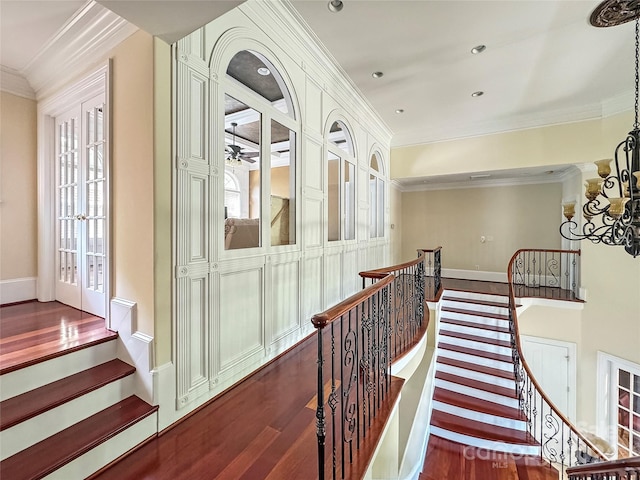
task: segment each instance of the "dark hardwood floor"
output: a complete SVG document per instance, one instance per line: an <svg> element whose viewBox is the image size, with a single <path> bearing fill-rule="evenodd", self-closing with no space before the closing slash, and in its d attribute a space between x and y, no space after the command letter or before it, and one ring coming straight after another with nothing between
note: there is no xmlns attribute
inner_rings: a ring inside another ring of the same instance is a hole
<svg viewBox="0 0 640 480"><path fill-rule="evenodd" d="M5 373L52 358L60 354L115 338L117 334L106 329L104 319L56 302L41 302L34 301L0 307L0 375Z"/></svg>

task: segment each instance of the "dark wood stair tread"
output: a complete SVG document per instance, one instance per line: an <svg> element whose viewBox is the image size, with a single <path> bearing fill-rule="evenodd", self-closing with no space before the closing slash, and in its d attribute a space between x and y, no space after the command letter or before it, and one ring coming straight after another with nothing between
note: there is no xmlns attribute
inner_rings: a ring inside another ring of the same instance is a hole
<svg viewBox="0 0 640 480"><path fill-rule="evenodd" d="M508 301L506 302L498 302L494 301L480 300L469 298L454 297L448 296L444 296L441 301L450 301L469 304L474 304L491 307L505 308L509 307Z"/></svg>
<svg viewBox="0 0 640 480"><path fill-rule="evenodd" d="M117 359L110 361L22 394L0 402L0 431L6 429L56 407L103 386L133 373L136 368Z"/></svg>
<svg viewBox="0 0 640 480"><path fill-rule="evenodd" d="M449 344L445 342L441 341L437 344L440 349L445 349L449 351L453 351L464 354L471 355L484 358L491 360L509 363L513 362L511 355L503 355L495 353L477 349L459 346L460 345Z"/></svg>
<svg viewBox="0 0 640 480"><path fill-rule="evenodd" d="M495 338L485 337L482 336L463 333L443 329L443 326L441 326L440 333L440 338L446 341L445 337L452 337L477 342L479 342L502 347L511 348L511 343L507 340L500 340Z"/></svg>
<svg viewBox="0 0 640 480"><path fill-rule="evenodd" d="M41 478L47 475L121 432L127 428L157 411L158 406L151 406L136 396L131 396L104 410L0 462L0 478L16 480Z"/></svg>
<svg viewBox="0 0 640 480"><path fill-rule="evenodd" d="M486 400L450 391L436 386L433 396L433 400L482 413L515 420L526 420L522 412L517 408L509 407Z"/></svg>
<svg viewBox="0 0 640 480"><path fill-rule="evenodd" d="M469 446L433 435L431 435L429 442L422 471L418 478L420 480L463 479L486 480L558 480L559 474L557 470L537 455L524 455L499 452Z"/></svg>
<svg viewBox="0 0 640 480"><path fill-rule="evenodd" d="M437 362L439 363L446 364L469 370L473 370L478 372L487 374L502 378L511 379L515 379L515 374L512 370L507 371L463 361L441 356L437 356Z"/></svg>
<svg viewBox="0 0 640 480"><path fill-rule="evenodd" d="M460 314L470 315L496 319L501 320L509 321L509 316L495 313L481 312L473 310L462 309L450 307L442 307L441 312L457 313Z"/></svg>
<svg viewBox="0 0 640 480"><path fill-rule="evenodd" d="M483 439L491 441L503 442L512 444L533 445L538 445L534 438L528 432L501 427L484 423L471 421L467 419L443 412L434 410L431 419L431 426L435 426L448 431Z"/></svg>
<svg viewBox="0 0 640 480"><path fill-rule="evenodd" d="M515 389L515 382L513 388L508 388L489 383L463 377L453 374L436 370L435 378L466 386L511 398L518 398Z"/></svg>
<svg viewBox="0 0 640 480"><path fill-rule="evenodd" d="M480 329L493 331L501 333L510 333L509 327L507 326L504 327L484 324L476 322L447 318L444 317L440 319L441 326L444 326L444 324L450 324Z"/></svg>

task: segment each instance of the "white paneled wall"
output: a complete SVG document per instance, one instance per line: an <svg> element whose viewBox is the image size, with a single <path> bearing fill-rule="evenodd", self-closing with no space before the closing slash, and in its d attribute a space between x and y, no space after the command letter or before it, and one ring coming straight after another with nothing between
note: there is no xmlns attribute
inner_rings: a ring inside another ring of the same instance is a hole
<svg viewBox="0 0 640 480"><path fill-rule="evenodd" d="M388 256L388 237L369 240L369 186L368 169L370 153L375 146L388 163L391 133L312 38L288 3L249 1L178 42L175 47L175 157L174 180L175 306L174 323L175 341L174 360L177 410L189 410L220 392L312 332L310 317L362 288L358 272L364 269L384 266ZM298 123L296 181L296 244L224 251L223 175L224 171L224 99L227 63L240 50L256 50L276 66L292 94ZM356 240L327 242L327 171L325 131L337 116L347 119L355 139L357 160Z"/></svg>

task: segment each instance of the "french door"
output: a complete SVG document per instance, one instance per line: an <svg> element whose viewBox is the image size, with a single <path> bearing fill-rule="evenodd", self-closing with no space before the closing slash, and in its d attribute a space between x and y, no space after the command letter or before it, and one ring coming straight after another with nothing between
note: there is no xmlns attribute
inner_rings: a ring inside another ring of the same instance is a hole
<svg viewBox="0 0 640 480"><path fill-rule="evenodd" d="M56 300L95 315L104 317L106 309L106 289L108 250L106 230L107 209L107 157L105 97L102 93L71 108L55 118L55 163L56 192L55 196L56 240Z"/></svg>

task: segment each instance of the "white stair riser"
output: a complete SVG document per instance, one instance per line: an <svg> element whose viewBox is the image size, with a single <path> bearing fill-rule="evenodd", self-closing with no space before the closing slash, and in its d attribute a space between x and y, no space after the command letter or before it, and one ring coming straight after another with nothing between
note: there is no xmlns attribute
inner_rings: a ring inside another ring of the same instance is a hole
<svg viewBox="0 0 640 480"><path fill-rule="evenodd" d="M502 306L486 305L479 303L461 302L450 300L444 300L441 302L441 306L451 308L467 310L477 312L504 315L508 315L509 311L508 306Z"/></svg>
<svg viewBox="0 0 640 480"><path fill-rule="evenodd" d="M478 328L459 325L445 322L441 322L440 327L440 333L443 334L446 332L458 333L478 336L494 340L510 342L510 334L498 332L492 330L488 330L479 326Z"/></svg>
<svg viewBox="0 0 640 480"><path fill-rule="evenodd" d="M445 311L441 311L441 317L440 315L441 322L445 321L448 319L458 320L475 323L481 325L486 325L499 327L504 328L509 328L509 321L505 319L498 319L490 317L485 317L477 315L468 314L453 312Z"/></svg>
<svg viewBox="0 0 640 480"><path fill-rule="evenodd" d="M472 421L509 429L520 431L526 431L527 427L527 423L523 421L494 415L463 408L457 406L434 400L433 405L433 409Z"/></svg>
<svg viewBox="0 0 640 480"><path fill-rule="evenodd" d="M157 412L156 412L131 426L122 432L97 446L88 452L45 477L46 479L57 480L66 480L76 478L85 478L97 471L156 434L157 430Z"/></svg>
<svg viewBox="0 0 640 480"><path fill-rule="evenodd" d="M529 445L511 444L503 442L492 441L453 432L435 426L431 426L430 434L452 441L474 447L497 452L510 453L517 455L526 455L539 456L541 452L541 446Z"/></svg>
<svg viewBox="0 0 640 480"><path fill-rule="evenodd" d="M474 300L488 302L502 303L508 306L508 296L504 295L486 294L452 290L444 290L443 297L448 297L461 298L469 300Z"/></svg>
<svg viewBox="0 0 640 480"><path fill-rule="evenodd" d="M495 345L489 343L470 340L442 334L444 332L440 332L439 341L449 344L457 345L462 347L469 348L506 356L510 356L512 352L511 348Z"/></svg>
<svg viewBox="0 0 640 480"><path fill-rule="evenodd" d="M438 346L438 354L444 357L452 359L496 369L507 372L513 372L514 366L510 363L491 359L454 351Z"/></svg>
<svg viewBox="0 0 640 480"><path fill-rule="evenodd" d="M83 349L5 374L0 377L0 402L10 398L61 379L116 358L116 339Z"/></svg>
<svg viewBox="0 0 640 480"><path fill-rule="evenodd" d="M478 381L506 388L511 388L515 390L515 380L508 379L491 375L446 364L437 362L437 371L439 372L448 373L472 380Z"/></svg>
<svg viewBox="0 0 640 480"><path fill-rule="evenodd" d="M511 408L519 408L519 403L517 399L478 389L436 378L434 383L436 387L443 388L443 389L473 397L488 401Z"/></svg>
<svg viewBox="0 0 640 480"><path fill-rule="evenodd" d="M47 438L134 394L134 375L129 376L110 383L98 389L81 396L73 400L0 432L0 454L2 460L29 447L34 444Z"/></svg>

